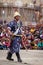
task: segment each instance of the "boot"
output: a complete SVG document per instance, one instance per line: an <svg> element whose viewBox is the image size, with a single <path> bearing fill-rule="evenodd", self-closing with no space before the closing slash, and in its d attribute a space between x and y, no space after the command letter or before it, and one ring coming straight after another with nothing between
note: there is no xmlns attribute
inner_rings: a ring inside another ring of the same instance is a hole
<svg viewBox="0 0 43 65"><path fill-rule="evenodd" d="M18 61L18 62L22 62L21 57L20 59L20 55L21 54L17 53L16 54Z"/></svg>
<svg viewBox="0 0 43 65"><path fill-rule="evenodd" d="M12 56L12 55L9 51L8 54L7 59L11 61L13 61L15 60L11 58Z"/></svg>

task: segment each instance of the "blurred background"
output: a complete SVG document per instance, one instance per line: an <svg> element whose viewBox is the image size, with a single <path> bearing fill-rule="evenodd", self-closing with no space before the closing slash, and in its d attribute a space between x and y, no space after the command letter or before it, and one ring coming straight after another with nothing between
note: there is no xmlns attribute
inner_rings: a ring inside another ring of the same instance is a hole
<svg viewBox="0 0 43 65"><path fill-rule="evenodd" d="M9 22L9 21L13 19L13 15L16 10L18 10L19 11L21 15L21 19L23 20L23 24L26 25L27 24L28 26L28 23L31 24L31 22L36 22L38 21L35 14L35 11L37 8L38 12L39 10L43 17L43 0L25 0L27 1L23 0L0 0L0 20L3 20L4 21L5 20ZM3 23L4 23L5 22L3 22ZM34 23L34 24L35 24L36 23Z"/></svg>
<svg viewBox="0 0 43 65"><path fill-rule="evenodd" d="M10 21L13 20L13 16L15 11L19 11L21 15L21 19L23 24L23 27L22 27L23 29L26 33L25 34L28 34L28 42L29 44L27 45L29 47L29 49L32 49L35 48L35 49L43 49L43 0L0 0L0 48L2 48L2 46L4 44L5 45L5 42L2 44L1 40L2 40L1 35L3 37L3 35L1 34L2 33L3 28L5 29L7 27L5 25L8 24ZM42 42L42 46L41 43L40 44L37 43ZM35 47L33 47L35 43ZM31 40L31 38L33 39ZM33 42L31 43L31 42ZM32 44L32 43L34 43ZM31 47L31 46L33 46ZM3 27L4 26L4 27ZM33 41L32 41L33 40ZM8 42L8 41L7 41ZM30 43L31 43L31 44ZM28 45L29 45L29 46Z"/></svg>

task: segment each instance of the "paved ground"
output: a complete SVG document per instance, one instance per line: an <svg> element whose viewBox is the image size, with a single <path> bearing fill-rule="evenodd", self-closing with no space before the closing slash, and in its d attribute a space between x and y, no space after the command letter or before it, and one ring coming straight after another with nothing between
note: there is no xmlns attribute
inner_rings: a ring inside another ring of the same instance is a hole
<svg viewBox="0 0 43 65"><path fill-rule="evenodd" d="M0 65L43 65L43 50L31 50L25 51L27 50L21 50L20 53L21 57L23 61L23 63L19 63L18 64L17 59L14 53L13 55L14 61L10 61L6 60L6 56L8 51L4 50L5 51L1 50L0 51Z"/></svg>

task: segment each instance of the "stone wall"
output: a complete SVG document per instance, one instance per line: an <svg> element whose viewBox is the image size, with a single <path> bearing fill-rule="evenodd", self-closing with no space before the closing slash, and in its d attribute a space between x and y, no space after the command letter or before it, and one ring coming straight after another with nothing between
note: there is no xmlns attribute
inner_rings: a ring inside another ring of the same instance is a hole
<svg viewBox="0 0 43 65"><path fill-rule="evenodd" d="M7 3L15 3L15 1L17 1L17 0L0 0L0 2L3 2L4 4L6 1ZM28 4L31 3L33 0L21 0L24 4L28 3ZM38 4L40 3L40 1L42 2L43 0L36 0L36 2ZM19 0L18 1L19 1Z"/></svg>

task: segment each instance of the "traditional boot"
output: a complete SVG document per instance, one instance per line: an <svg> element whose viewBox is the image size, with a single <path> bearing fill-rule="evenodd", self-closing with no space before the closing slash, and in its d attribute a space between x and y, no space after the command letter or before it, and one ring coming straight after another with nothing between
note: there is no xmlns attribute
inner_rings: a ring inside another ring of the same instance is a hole
<svg viewBox="0 0 43 65"><path fill-rule="evenodd" d="M7 59L11 61L13 61L15 60L11 58L12 56L12 55L9 51L8 54Z"/></svg>
<svg viewBox="0 0 43 65"><path fill-rule="evenodd" d="M22 62L21 57L20 59L20 55L21 54L17 53L16 54L18 61L18 62Z"/></svg>

